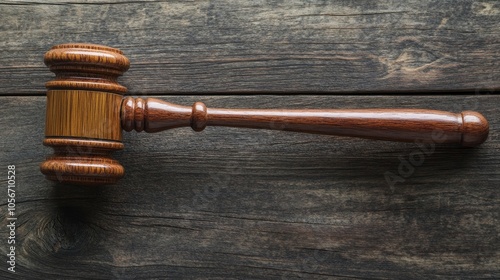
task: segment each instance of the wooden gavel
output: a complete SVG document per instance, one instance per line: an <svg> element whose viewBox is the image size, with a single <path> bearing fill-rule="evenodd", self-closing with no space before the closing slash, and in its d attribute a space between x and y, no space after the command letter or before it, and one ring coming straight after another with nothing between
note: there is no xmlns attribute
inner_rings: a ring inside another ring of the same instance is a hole
<svg viewBox="0 0 500 280"><path fill-rule="evenodd" d="M410 142L418 140L439 143L457 144L467 147L472 147L483 143L488 136L489 128L487 120L478 112L466 111L458 114L442 111L414 109L363 109L341 110L268 110L246 109L217 109L207 108L202 102L196 102L190 107L178 105L152 98L122 98L128 89L118 83L117 79L129 68L129 61L120 50L104 46L89 44L63 44L55 46L44 55L45 64L57 75L55 79L46 83L47 93L46 125L44 145L52 147L55 152L40 165L42 173L50 180L65 183L92 185L116 183L124 174L124 168L110 156L112 152L123 148L121 130L155 132L178 127L190 126L196 131L201 131L207 126L220 126L269 129L366 138L393 141Z"/></svg>

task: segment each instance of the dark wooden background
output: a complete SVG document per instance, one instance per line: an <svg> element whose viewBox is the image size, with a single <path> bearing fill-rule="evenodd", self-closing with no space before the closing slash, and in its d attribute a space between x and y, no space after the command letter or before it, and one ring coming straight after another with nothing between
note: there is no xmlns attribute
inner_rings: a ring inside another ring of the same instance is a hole
<svg viewBox="0 0 500 280"><path fill-rule="evenodd" d="M354 278L447 279L500 278L500 170L500 118L498 90L500 86L500 2L491 0L418 0L352 1L292 0L233 1L211 0L189 1L38 1L1 1L0 6L0 160L3 171L0 194L0 279L174 279L181 278L236 279ZM411 157L420 153L417 143L394 143L273 131L213 128L197 133L185 128L154 134L129 133L125 137L125 150L114 155L126 167L126 177L116 186L94 187L56 186L44 179L37 166L51 150L42 146L45 106L44 83L54 77L43 64L42 56L53 45L66 42L88 42L120 47L131 60L131 68L120 81L135 95L152 95L185 105L200 100L213 107L300 108L427 108L459 112L465 109L478 110L489 119L491 132L487 143L477 148L438 147L421 158ZM7 272L7 168L11 164L17 165L17 200L16 273ZM406 175L403 181L391 186L383 176L389 172ZM403 161L419 161L410 171L401 167Z"/></svg>

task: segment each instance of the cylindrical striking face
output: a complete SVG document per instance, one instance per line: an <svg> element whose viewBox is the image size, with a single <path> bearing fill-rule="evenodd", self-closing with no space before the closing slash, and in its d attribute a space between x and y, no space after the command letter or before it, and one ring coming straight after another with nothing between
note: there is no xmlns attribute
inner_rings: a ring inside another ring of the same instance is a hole
<svg viewBox="0 0 500 280"><path fill-rule="evenodd" d="M122 139L122 131L120 121L120 111L122 96L127 89L117 83L117 78L129 68L129 62L120 50L98 45L84 44L66 44L53 47L45 56L45 62L56 75L56 79L47 83L47 106L45 138L44 144L54 148L55 154L49 157L41 166L42 172L51 180L68 183L102 184L113 183L124 175L123 167L116 161L111 158L110 153L123 148Z"/></svg>

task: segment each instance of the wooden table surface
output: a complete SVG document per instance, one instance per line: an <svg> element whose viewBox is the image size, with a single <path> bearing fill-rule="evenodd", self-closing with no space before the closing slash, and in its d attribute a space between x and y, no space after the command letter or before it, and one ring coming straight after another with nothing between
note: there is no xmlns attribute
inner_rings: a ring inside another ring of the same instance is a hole
<svg viewBox="0 0 500 280"><path fill-rule="evenodd" d="M107 1L6 1L0 2L0 145L1 178L0 205L0 279L245 279L348 278L399 279L483 279L500 277L500 109L500 4L493 0L392 0L328 1L316 0L266 1L216 0L184 1L111 0ZM37 167L51 151L42 146L45 111L44 83L54 77L43 64L43 54L55 43L84 42L120 47L131 60L131 69L120 79L132 95L150 95L188 106L199 99L212 107L259 108L424 108L451 111L478 110L490 121L490 138L481 146L473 149L386 142L274 131L224 128L208 128L199 134L186 128L155 134L129 133L124 136L125 150L114 155L126 168L126 177L115 186L85 187L55 185L45 180ZM7 177L7 165L16 165L16 273L9 272Z"/></svg>

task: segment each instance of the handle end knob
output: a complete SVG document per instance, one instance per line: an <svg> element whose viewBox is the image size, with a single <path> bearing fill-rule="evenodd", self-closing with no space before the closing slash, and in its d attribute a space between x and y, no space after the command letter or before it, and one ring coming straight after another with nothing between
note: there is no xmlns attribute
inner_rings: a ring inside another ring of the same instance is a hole
<svg viewBox="0 0 500 280"><path fill-rule="evenodd" d="M472 147L477 146L485 142L488 136L489 132L489 126L488 122L484 116L477 112L471 111L464 111L461 113L462 119L462 138L461 145L464 147Z"/></svg>

